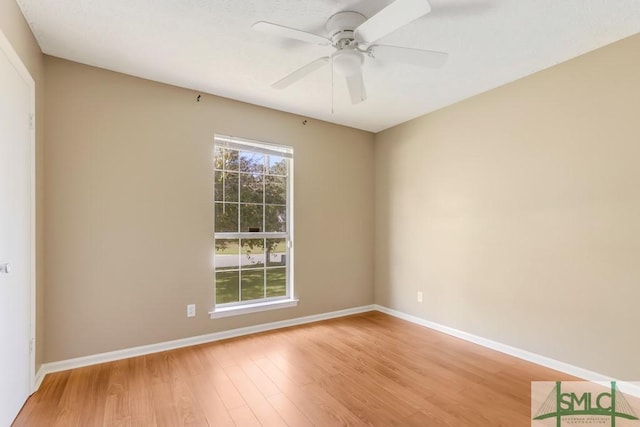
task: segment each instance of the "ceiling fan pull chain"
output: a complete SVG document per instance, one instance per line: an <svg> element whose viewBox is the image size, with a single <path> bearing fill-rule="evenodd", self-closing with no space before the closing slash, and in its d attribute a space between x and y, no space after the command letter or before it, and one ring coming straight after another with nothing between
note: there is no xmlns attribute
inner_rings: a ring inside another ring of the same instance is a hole
<svg viewBox="0 0 640 427"><path fill-rule="evenodd" d="M334 86L334 60L332 55L331 60L331 114L334 114L334 91L335 93Z"/></svg>

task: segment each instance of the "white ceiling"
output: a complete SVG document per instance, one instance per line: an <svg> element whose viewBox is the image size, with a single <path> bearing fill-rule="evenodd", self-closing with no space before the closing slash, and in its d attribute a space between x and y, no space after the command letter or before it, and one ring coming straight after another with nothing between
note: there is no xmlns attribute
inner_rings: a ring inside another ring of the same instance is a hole
<svg viewBox="0 0 640 427"><path fill-rule="evenodd" d="M272 89L270 84L314 59L331 53L333 48L313 45L259 33L249 29L254 22L264 20L325 35L324 24L337 11L354 10L369 17L389 4L389 0L17 0L43 51L47 54L107 69L370 131L376 132L517 79L636 33L640 32L640 0L431 0L432 12L382 39L378 43L449 52L449 60L443 68L434 70L408 65L366 61L364 75L368 100L352 106L344 82L336 77L332 112L332 80L328 66L283 91Z"/></svg>

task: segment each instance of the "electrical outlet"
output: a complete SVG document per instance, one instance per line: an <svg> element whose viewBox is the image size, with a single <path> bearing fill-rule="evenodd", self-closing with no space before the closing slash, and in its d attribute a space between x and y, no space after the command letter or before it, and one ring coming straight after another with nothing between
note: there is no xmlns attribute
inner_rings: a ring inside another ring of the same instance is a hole
<svg viewBox="0 0 640 427"><path fill-rule="evenodd" d="M187 317L195 317L196 315L196 305L194 304L190 304L188 305L187 306Z"/></svg>
<svg viewBox="0 0 640 427"><path fill-rule="evenodd" d="M417 294L417 302L418 302L422 303L423 301L423 293L422 291L418 291Z"/></svg>

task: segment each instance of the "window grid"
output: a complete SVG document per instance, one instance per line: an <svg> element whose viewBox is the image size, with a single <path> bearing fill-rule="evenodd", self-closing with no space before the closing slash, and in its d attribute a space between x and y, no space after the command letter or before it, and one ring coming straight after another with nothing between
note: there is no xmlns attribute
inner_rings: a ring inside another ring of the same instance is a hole
<svg viewBox="0 0 640 427"><path fill-rule="evenodd" d="M289 204L290 200L291 159L276 155L285 166L285 174L273 173L271 161L273 156L269 154L260 153L261 160L256 171L241 171L243 158L240 153L248 152L255 157L255 153L245 150L216 147L215 151L216 155L220 154L223 159L221 168L214 166L214 172L221 172L221 182L216 181L215 185L222 185L222 200L215 200L219 197L214 197L214 203L222 205L222 211L226 213L227 206L237 206L237 217L236 232L216 232L214 237L216 241L226 239L237 239L237 268L215 268L216 280L219 273L237 273L238 283L237 301L215 304L219 305L238 305L260 301L287 298L291 297L290 274L290 253L291 243L289 238L291 217ZM262 240L262 251L261 256L263 260L261 266L243 265L242 261L243 253L243 239ZM262 298L243 299L243 275L249 277L250 273L262 271ZM261 203L243 201L243 176L260 177L262 194ZM267 184L271 182L268 177L284 178L284 200L286 204L274 203L267 203ZM243 224L243 211L242 206L259 206L261 210L261 231L248 231L249 224ZM275 207L284 212L284 219L285 231L267 231L267 213L268 207ZM284 295L269 296L269 272L284 271ZM274 252L280 255L282 265L269 265L273 252L268 250L269 244L267 239L282 239L284 244L283 252ZM237 201L227 201L227 181L232 175L237 185ZM238 157L237 170L229 169L227 155L231 150L238 151Z"/></svg>

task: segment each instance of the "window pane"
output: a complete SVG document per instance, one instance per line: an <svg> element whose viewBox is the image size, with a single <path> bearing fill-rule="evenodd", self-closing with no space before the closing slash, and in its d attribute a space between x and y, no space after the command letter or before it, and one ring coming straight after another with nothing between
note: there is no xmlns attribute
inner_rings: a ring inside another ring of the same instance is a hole
<svg viewBox="0 0 640 427"><path fill-rule="evenodd" d="M263 173L264 171L265 156L263 154L246 151L239 151L239 161L240 171L246 172Z"/></svg>
<svg viewBox="0 0 640 427"><path fill-rule="evenodd" d="M267 284L266 289L267 297L286 296L286 268L276 268L274 269L267 269Z"/></svg>
<svg viewBox="0 0 640 427"><path fill-rule="evenodd" d="M283 205L286 204L286 177L270 176L266 176L265 203L270 204L279 204Z"/></svg>
<svg viewBox="0 0 640 427"><path fill-rule="evenodd" d="M263 175L259 174L241 174L240 179L240 201L247 203L263 203Z"/></svg>
<svg viewBox="0 0 640 427"><path fill-rule="evenodd" d="M268 256L267 259L267 266L279 266L286 265L286 239L281 238L279 239L266 239L266 248Z"/></svg>
<svg viewBox="0 0 640 427"><path fill-rule="evenodd" d="M223 271L221 272L216 272L216 304L220 304L239 301L239 271Z"/></svg>
<svg viewBox="0 0 640 427"><path fill-rule="evenodd" d="M223 163L224 149L220 147L215 147L214 152L214 170L223 169Z"/></svg>
<svg viewBox="0 0 640 427"><path fill-rule="evenodd" d="M222 170L230 170L237 171L239 166L239 156L238 151L221 148L217 147L214 152L214 165L215 169Z"/></svg>
<svg viewBox="0 0 640 427"><path fill-rule="evenodd" d="M215 271L233 269L238 269L240 265L240 256L239 239L215 239Z"/></svg>
<svg viewBox="0 0 640 427"><path fill-rule="evenodd" d="M238 205L226 203L215 203L215 232L238 232Z"/></svg>
<svg viewBox="0 0 640 427"><path fill-rule="evenodd" d="M258 270L243 270L241 276L241 300L244 301L264 298L264 269L260 269Z"/></svg>
<svg viewBox="0 0 640 427"><path fill-rule="evenodd" d="M286 206L266 205L265 230L267 232L286 232Z"/></svg>
<svg viewBox="0 0 640 427"><path fill-rule="evenodd" d="M224 201L223 195L224 193L224 180L226 177L224 173L217 170L214 174L214 201Z"/></svg>
<svg viewBox="0 0 640 427"><path fill-rule="evenodd" d="M215 189L215 201L221 201L234 202L238 200L238 173L231 173L229 172L215 171L215 181L214 185Z"/></svg>
<svg viewBox="0 0 640 427"><path fill-rule="evenodd" d="M263 267L265 262L264 243L264 239L242 239L241 242L242 246L241 255L241 265L243 269L250 268Z"/></svg>
<svg viewBox="0 0 640 427"><path fill-rule="evenodd" d="M242 204L240 210L241 208L241 219L240 217L241 225L241 232L247 232L254 231L258 232L262 231L263 219L263 206L254 204L248 205Z"/></svg>
<svg viewBox="0 0 640 427"><path fill-rule="evenodd" d="M270 155L269 158L269 174L278 175L287 175L287 159L277 156Z"/></svg>

